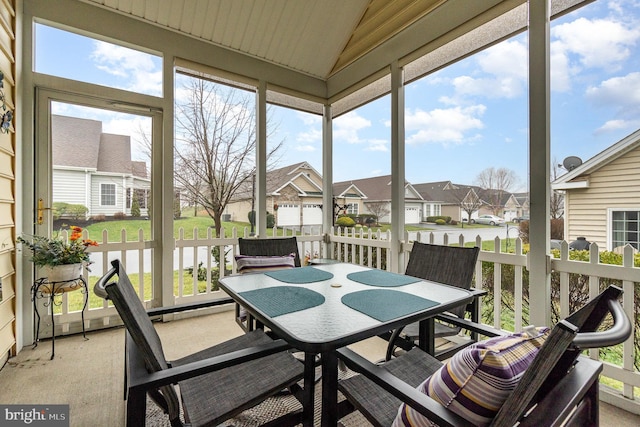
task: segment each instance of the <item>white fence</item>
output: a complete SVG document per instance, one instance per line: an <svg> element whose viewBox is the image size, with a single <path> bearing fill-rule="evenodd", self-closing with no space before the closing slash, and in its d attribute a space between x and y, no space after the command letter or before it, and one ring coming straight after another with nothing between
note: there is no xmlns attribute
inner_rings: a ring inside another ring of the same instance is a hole
<svg viewBox="0 0 640 427"><path fill-rule="evenodd" d="M480 304L486 311L481 318L499 328L520 330L528 314L526 280L527 255L523 253L523 245L520 239L508 242L513 246L508 253L500 251L502 240L495 238L493 251L481 250L476 268L476 287L491 285L486 298L492 298L493 304ZM175 277L175 304L221 297L223 293L216 288L212 275L234 274L236 270L234 255L238 253L238 230L233 229L230 236L214 238L209 229L205 238L185 239L181 229L175 243L174 261ZM622 265L600 264L597 245L592 245L589 262L569 260L568 244L563 242L559 258L550 258L550 265L559 284L558 317L567 317L572 305L570 283L578 274L587 284L589 298L597 294L602 280L615 281L624 289L623 306L630 319L637 319L636 302L640 298L636 293L640 282L640 268L634 266L633 247L625 248ZM354 229L335 229L328 237L318 233L297 235L301 259L330 257L334 259L384 269L391 264L391 234L387 232L373 232ZM118 242L109 242L105 231L99 247L90 248L97 259L96 270L107 271L110 259L117 257L123 260L128 272L132 271L140 293L148 303L161 300L150 284L151 259L149 242L145 242L141 230L132 241L123 230ZM640 375L634 367L635 346L633 337L640 335L635 330L633 336L621 346L620 364L605 363L603 375L621 383L620 391L602 387L601 398L633 412L640 413L640 405L634 397L634 388L640 387ZM93 300L85 317L86 328L100 328L108 325L115 311L104 302ZM56 323L64 331L79 331L79 312L70 309L70 297L64 294ZM434 244L434 233L420 232L415 240ZM406 234L402 248L404 259L408 259L412 244ZM443 244L467 245L462 234L456 241L450 241L446 235ZM504 304L503 296L505 288L512 294L510 308ZM198 284L197 276L200 262L205 276ZM211 257L215 247L224 261ZM471 242L482 248L483 241L478 237ZM588 354L593 358L599 358L597 349ZM244 229L241 236L249 237L248 229ZM97 277L90 276L90 288ZM509 273L507 278L504 273L506 265ZM224 265L227 267L218 270L217 265ZM192 235L198 236L197 229Z"/></svg>

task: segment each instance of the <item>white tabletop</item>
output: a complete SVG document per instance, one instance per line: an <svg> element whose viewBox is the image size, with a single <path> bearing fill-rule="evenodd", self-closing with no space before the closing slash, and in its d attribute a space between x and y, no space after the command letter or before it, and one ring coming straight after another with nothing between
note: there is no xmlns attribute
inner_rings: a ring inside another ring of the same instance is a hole
<svg viewBox="0 0 640 427"><path fill-rule="evenodd" d="M348 279L347 274L371 269L362 266L345 263L319 265L311 267L333 273L333 279L304 284L286 283L263 274L250 274L225 277L219 281L222 288L269 327L283 334L285 339L312 350L314 345L327 344L333 347L345 345L363 339L363 335L372 336L389 329L386 325L397 326L415 321L415 316L429 317L444 310L443 305L449 306L472 300L471 292L458 288L423 280L402 286L386 287L370 286ZM369 289L382 289L404 292L441 303L437 306L419 313L413 313L387 322L383 322L351 308L340 302L343 296L350 293ZM310 308L270 318L243 298L241 292L278 286L300 286L314 291L324 296L325 300L323 304Z"/></svg>

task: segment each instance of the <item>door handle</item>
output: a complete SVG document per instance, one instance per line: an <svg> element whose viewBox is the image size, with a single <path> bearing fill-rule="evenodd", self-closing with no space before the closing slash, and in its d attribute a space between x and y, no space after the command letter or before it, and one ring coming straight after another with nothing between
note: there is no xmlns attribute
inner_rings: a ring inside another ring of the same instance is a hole
<svg viewBox="0 0 640 427"><path fill-rule="evenodd" d="M47 210L51 210L51 208L49 207L44 207L44 203L42 198L39 198L38 202L37 213L37 222L38 226L43 224L43 219L44 213L43 211Z"/></svg>

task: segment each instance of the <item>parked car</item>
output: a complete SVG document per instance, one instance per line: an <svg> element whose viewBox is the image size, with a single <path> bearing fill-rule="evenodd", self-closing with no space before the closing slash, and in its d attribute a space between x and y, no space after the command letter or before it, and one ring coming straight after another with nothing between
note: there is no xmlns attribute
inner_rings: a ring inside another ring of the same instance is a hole
<svg viewBox="0 0 640 427"><path fill-rule="evenodd" d="M522 217L517 217L512 220L515 223L519 223L523 221L529 221L530 219L530 217L528 216L520 216Z"/></svg>
<svg viewBox="0 0 640 427"><path fill-rule="evenodd" d="M471 223L473 223L491 225L495 226L496 225L500 225L505 223L505 220L503 218L493 215L482 215L477 218L471 220Z"/></svg>

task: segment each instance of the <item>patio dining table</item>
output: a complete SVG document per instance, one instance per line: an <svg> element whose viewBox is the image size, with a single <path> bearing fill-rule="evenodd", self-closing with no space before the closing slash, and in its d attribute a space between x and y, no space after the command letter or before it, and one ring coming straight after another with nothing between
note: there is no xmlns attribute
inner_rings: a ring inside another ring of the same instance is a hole
<svg viewBox="0 0 640 427"><path fill-rule="evenodd" d="M420 321L422 338L419 345L428 351L433 351L433 339L426 340L433 328L433 316L457 305L471 302L477 292L428 281L404 275L347 263L336 263L225 277L220 280L220 287L245 308L258 322L289 343L292 347L305 353L305 363L303 411L304 426L313 426L314 394L316 355L321 354L322 383L321 426L336 426L339 418L338 409L338 363L336 349L378 335L407 324Z"/></svg>

